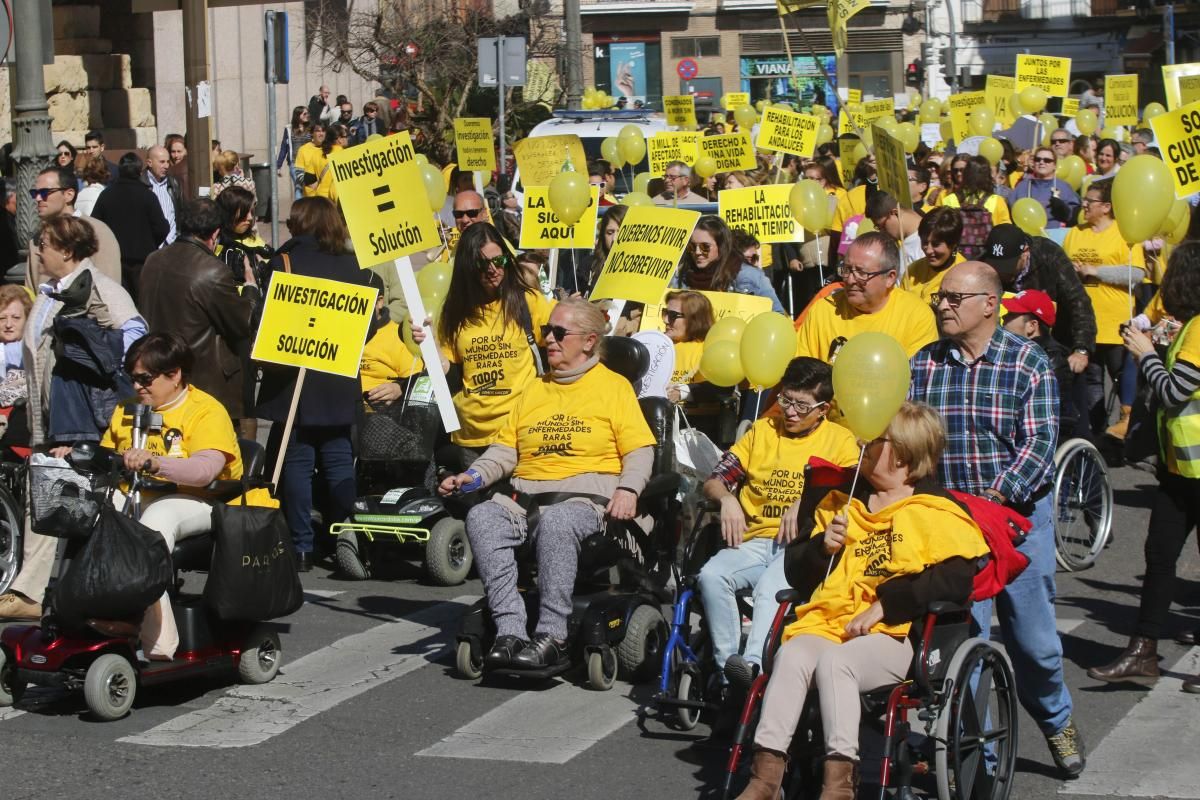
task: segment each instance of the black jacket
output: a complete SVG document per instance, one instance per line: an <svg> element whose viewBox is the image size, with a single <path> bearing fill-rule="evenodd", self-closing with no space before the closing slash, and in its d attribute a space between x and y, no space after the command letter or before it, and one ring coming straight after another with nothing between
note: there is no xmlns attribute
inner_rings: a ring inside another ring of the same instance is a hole
<svg viewBox="0 0 1200 800"><path fill-rule="evenodd" d="M1091 302L1070 260L1060 246L1046 237L1032 237L1030 264L1026 274L1018 276L1013 290L1037 289L1046 293L1056 305L1057 317L1052 336L1070 351L1083 350L1090 354L1094 351L1097 333L1097 324Z"/></svg>
<svg viewBox="0 0 1200 800"><path fill-rule="evenodd" d="M302 389L295 422L296 426L348 426L353 423L361 401L361 388L359 378L350 378L309 370ZM269 263L271 278L284 270L282 254L288 254L292 273L364 286L379 285L379 278L369 270L360 269L355 256L348 253L333 255L318 249L316 240L312 236L302 235L291 239L283 245ZM286 420L298 370L264 363L256 416L278 422ZM263 298L270 297L270 282L263 291Z"/></svg>
<svg viewBox="0 0 1200 800"><path fill-rule="evenodd" d="M98 197L91 215L108 225L120 245L122 263L141 263L165 241L170 229L157 198L146 184L136 178L120 178L102 191Z"/></svg>

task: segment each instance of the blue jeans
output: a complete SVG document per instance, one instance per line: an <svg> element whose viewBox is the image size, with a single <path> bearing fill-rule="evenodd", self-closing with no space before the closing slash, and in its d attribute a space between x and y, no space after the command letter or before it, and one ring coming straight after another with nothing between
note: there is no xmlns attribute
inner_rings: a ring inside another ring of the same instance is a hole
<svg viewBox="0 0 1200 800"><path fill-rule="evenodd" d="M1031 519L1033 525L1020 551L1030 558L1030 566L995 598L996 611L1003 637L1013 664L1019 701L1046 735L1056 734L1064 728L1072 715L1072 701L1064 681L1062 644L1056 629L1055 599L1056 595L1055 574L1056 565L1053 526L1053 495L1049 494L1036 502ZM983 638L989 638L993 600L974 603L972 614Z"/></svg>
<svg viewBox="0 0 1200 800"><path fill-rule="evenodd" d="M293 537L293 542L297 553L311 553L313 549L313 534L312 520L314 471L319 458L321 475L327 486L331 506L325 519L332 521L341 521L349 515L356 497L356 487L350 428L341 426L297 427L293 429L287 448L281 479L281 505ZM268 452L276 452L283 425L278 423L272 427Z"/></svg>
<svg viewBox="0 0 1200 800"><path fill-rule="evenodd" d="M294 166L289 166L289 171L291 175L294 194L293 200L300 200L303 196L303 191L305 170Z"/></svg>
<svg viewBox="0 0 1200 800"><path fill-rule="evenodd" d="M776 609L775 593L788 587L784 572L784 547L777 545L772 537L759 537L744 541L738 548L725 548L714 555L701 569L698 584L718 668L722 668L729 657L738 653L741 637L741 617L736 600L736 591L753 588L754 613L745 648L745 660L761 665L763 647Z"/></svg>

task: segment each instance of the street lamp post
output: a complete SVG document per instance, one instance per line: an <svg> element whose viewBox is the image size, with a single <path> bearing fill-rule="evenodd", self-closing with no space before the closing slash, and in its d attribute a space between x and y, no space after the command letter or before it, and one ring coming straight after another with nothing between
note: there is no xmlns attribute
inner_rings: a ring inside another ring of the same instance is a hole
<svg viewBox="0 0 1200 800"><path fill-rule="evenodd" d="M41 24L42 4L39 0L15 0L13 7L14 40L17 44L16 53L16 98L14 107L12 159L16 166L17 200L17 231L19 246L23 249L32 237L38 221L36 206L27 191L33 187L37 174L52 163L54 150L44 84Z"/></svg>

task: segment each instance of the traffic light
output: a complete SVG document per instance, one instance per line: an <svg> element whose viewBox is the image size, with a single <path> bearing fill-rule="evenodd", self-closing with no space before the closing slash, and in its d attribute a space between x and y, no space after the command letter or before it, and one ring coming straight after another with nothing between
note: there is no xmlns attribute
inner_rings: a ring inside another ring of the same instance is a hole
<svg viewBox="0 0 1200 800"><path fill-rule="evenodd" d="M916 87L920 87L924 84L925 74L925 70L923 62L919 57L908 64L905 75L905 82L907 86Z"/></svg>

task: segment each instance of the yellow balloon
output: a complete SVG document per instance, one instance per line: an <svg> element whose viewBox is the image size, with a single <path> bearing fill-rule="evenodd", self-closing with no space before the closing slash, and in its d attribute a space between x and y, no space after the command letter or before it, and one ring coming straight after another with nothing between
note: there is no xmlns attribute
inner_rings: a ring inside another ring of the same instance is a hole
<svg viewBox="0 0 1200 800"><path fill-rule="evenodd" d="M1174 187L1170 169L1165 162L1151 155L1143 154L1132 158L1121 168L1113 182L1112 193L1113 213L1125 242L1136 243L1151 238L1158 232L1175 202Z"/></svg>
<svg viewBox="0 0 1200 800"><path fill-rule="evenodd" d="M633 190L637 193L646 193L649 183L652 179L652 176L648 173L640 173L635 176L633 182Z"/></svg>
<svg viewBox="0 0 1200 800"><path fill-rule="evenodd" d="M911 380L908 357L898 342L886 334L875 332L864 332L851 337L841 349L833 365L833 380L835 401L844 418L844 423L859 440L870 441L882 435L906 398Z"/></svg>
<svg viewBox="0 0 1200 800"><path fill-rule="evenodd" d="M440 295L445 295L448 290L452 274L452 266L450 262L431 262L415 272L417 283L420 295L424 298L434 297Z"/></svg>
<svg viewBox="0 0 1200 800"><path fill-rule="evenodd" d="M1186 237L1190 227L1190 218L1191 212L1190 207L1186 206L1186 202L1181 200L1180 202L1185 202L1185 207L1183 215L1175 227L1171 230L1164 232L1163 237L1168 242L1172 244L1179 244Z"/></svg>
<svg viewBox="0 0 1200 800"><path fill-rule="evenodd" d="M989 137L980 142L978 153L985 158L994 166L998 163L1003 156L1003 147L999 140Z"/></svg>
<svg viewBox="0 0 1200 800"><path fill-rule="evenodd" d="M1084 135L1091 135L1096 131L1098 124L1098 119L1096 111L1090 108L1086 108L1077 112L1075 119L1077 128Z"/></svg>
<svg viewBox="0 0 1200 800"><path fill-rule="evenodd" d="M548 200L553 211L565 225L574 225L580 219L591 203L591 195L589 181L580 172L561 172L553 177L548 187Z"/></svg>
<svg viewBox="0 0 1200 800"><path fill-rule="evenodd" d="M721 341L728 341L739 345L747 324L745 320L737 316L729 315L717 321L709 330L705 337L704 342L706 348L713 343Z"/></svg>
<svg viewBox="0 0 1200 800"><path fill-rule="evenodd" d="M1103 128L1100 133L1101 139L1112 139L1118 142L1125 141L1125 129L1123 126L1111 125Z"/></svg>
<svg viewBox="0 0 1200 800"><path fill-rule="evenodd" d="M873 129L871 125L866 125L859 133L861 142L867 147L873 147ZM859 159L855 159L856 164Z"/></svg>
<svg viewBox="0 0 1200 800"><path fill-rule="evenodd" d="M644 134L641 128L632 124L627 124L621 128L618 134L618 139L640 139L644 141Z"/></svg>
<svg viewBox="0 0 1200 800"><path fill-rule="evenodd" d="M793 321L783 313L771 312L758 315L747 324L740 343L741 362L750 385L761 390L776 385L782 377L788 364L795 355L796 343L796 334Z"/></svg>
<svg viewBox="0 0 1200 800"><path fill-rule="evenodd" d="M804 179L794 184L789 194L789 203L794 219L808 231L818 231L823 229L827 223L828 209L828 197L823 187L813 179Z"/></svg>
<svg viewBox="0 0 1200 800"><path fill-rule="evenodd" d="M621 158L625 163L636 166L640 164L644 158L646 153L646 143L639 130L639 134L638 138L622 136L618 139L618 147Z"/></svg>
<svg viewBox="0 0 1200 800"><path fill-rule="evenodd" d="M600 149L602 157L609 162L615 168L619 168L623 163L620 156L617 137L611 136L603 139L601 143Z"/></svg>
<svg viewBox="0 0 1200 800"><path fill-rule="evenodd" d="M1075 155L1071 155L1060 161L1056 170L1056 176L1071 186L1073 190L1078 190L1086 173L1086 164L1080 156Z"/></svg>
<svg viewBox="0 0 1200 800"><path fill-rule="evenodd" d="M408 314L398 324L402 343L405 348L412 355L416 357L421 357L420 348L412 338L411 328L412 324L411 318Z"/></svg>
<svg viewBox="0 0 1200 800"><path fill-rule="evenodd" d="M1017 117L1024 115L1026 112L1022 106L1020 93L1013 93L1009 99L1009 109L1012 114Z"/></svg>
<svg viewBox="0 0 1200 800"><path fill-rule="evenodd" d="M908 105L909 109L919 108L922 103L922 96L919 92L915 92L909 96Z"/></svg>
<svg viewBox="0 0 1200 800"><path fill-rule="evenodd" d="M1176 199L1171 208L1160 230L1160 234L1165 234L1175 229L1180 225L1181 221L1189 219L1190 215L1190 207L1187 201L1183 199Z"/></svg>
<svg viewBox="0 0 1200 800"><path fill-rule="evenodd" d="M704 347L699 368L701 373L708 382L721 387L730 387L739 384L745 377L738 344L730 341L718 341Z"/></svg>
<svg viewBox="0 0 1200 800"><path fill-rule="evenodd" d="M446 195L446 188L442 172L432 165L426 164L420 167L422 179L428 203L432 211L440 211L445 203Z"/></svg>
<svg viewBox="0 0 1200 800"><path fill-rule="evenodd" d="M823 123L819 126L818 130L816 143L818 147L831 141L834 137L834 132L831 126Z"/></svg>
<svg viewBox="0 0 1200 800"><path fill-rule="evenodd" d="M916 150L920 143L920 131L912 122L905 122L898 125L897 129L894 135L900 140L906 153L911 154Z"/></svg>
<svg viewBox="0 0 1200 800"><path fill-rule="evenodd" d="M1025 197L1017 201L1012 208L1012 214L1013 222L1026 233L1032 236L1041 236L1047 223L1047 215L1045 209L1040 202L1030 197Z"/></svg>
<svg viewBox="0 0 1200 800"><path fill-rule="evenodd" d="M425 154L421 153L417 153L414 157L415 163L421 166L427 165L429 163L428 158Z"/></svg>
<svg viewBox="0 0 1200 800"><path fill-rule="evenodd" d="M767 101L764 99L759 99L755 104L755 109L761 113L763 109L767 106Z"/></svg>
<svg viewBox="0 0 1200 800"><path fill-rule="evenodd" d="M990 136L995 126L995 121L994 114L990 108L980 107L970 114L968 127L972 135L981 136Z"/></svg>
<svg viewBox="0 0 1200 800"><path fill-rule="evenodd" d="M877 230L872 220L868 218L864 217L859 223L856 230L856 236L860 236L867 233Z"/></svg>
<svg viewBox="0 0 1200 800"><path fill-rule="evenodd" d="M653 202L652 198L644 192L636 191L627 193L622 199L621 204L628 206L652 206Z"/></svg>
<svg viewBox="0 0 1200 800"><path fill-rule="evenodd" d="M697 158L692 168L695 173L702 178L708 178L717 173L717 163L715 159L710 156L702 156Z"/></svg>
<svg viewBox="0 0 1200 800"><path fill-rule="evenodd" d="M953 138L953 126L951 120L944 120L940 122L940 131L943 141L948 142Z"/></svg>
<svg viewBox="0 0 1200 800"><path fill-rule="evenodd" d="M758 114L752 106L748 105L742 105L734 111L734 118L740 128L747 129L752 127L758 121Z"/></svg>
<svg viewBox="0 0 1200 800"><path fill-rule="evenodd" d="M1143 115L1142 119L1144 123L1166 112L1165 108L1161 103L1153 102L1146 105L1143 111Z"/></svg>
<svg viewBox="0 0 1200 800"><path fill-rule="evenodd" d="M921 105L919 111L918 118L921 123L930 124L939 122L940 112L940 105L936 99L926 99Z"/></svg>
<svg viewBox="0 0 1200 800"><path fill-rule="evenodd" d="M1022 107L1027 113L1036 114L1042 111L1045 107L1047 100L1047 93L1043 90L1035 86L1027 86L1020 93Z"/></svg>
<svg viewBox="0 0 1200 800"><path fill-rule="evenodd" d="M894 136L899 124L897 120L891 116L886 116L881 118L874 120L872 124L881 128L890 134Z"/></svg>

